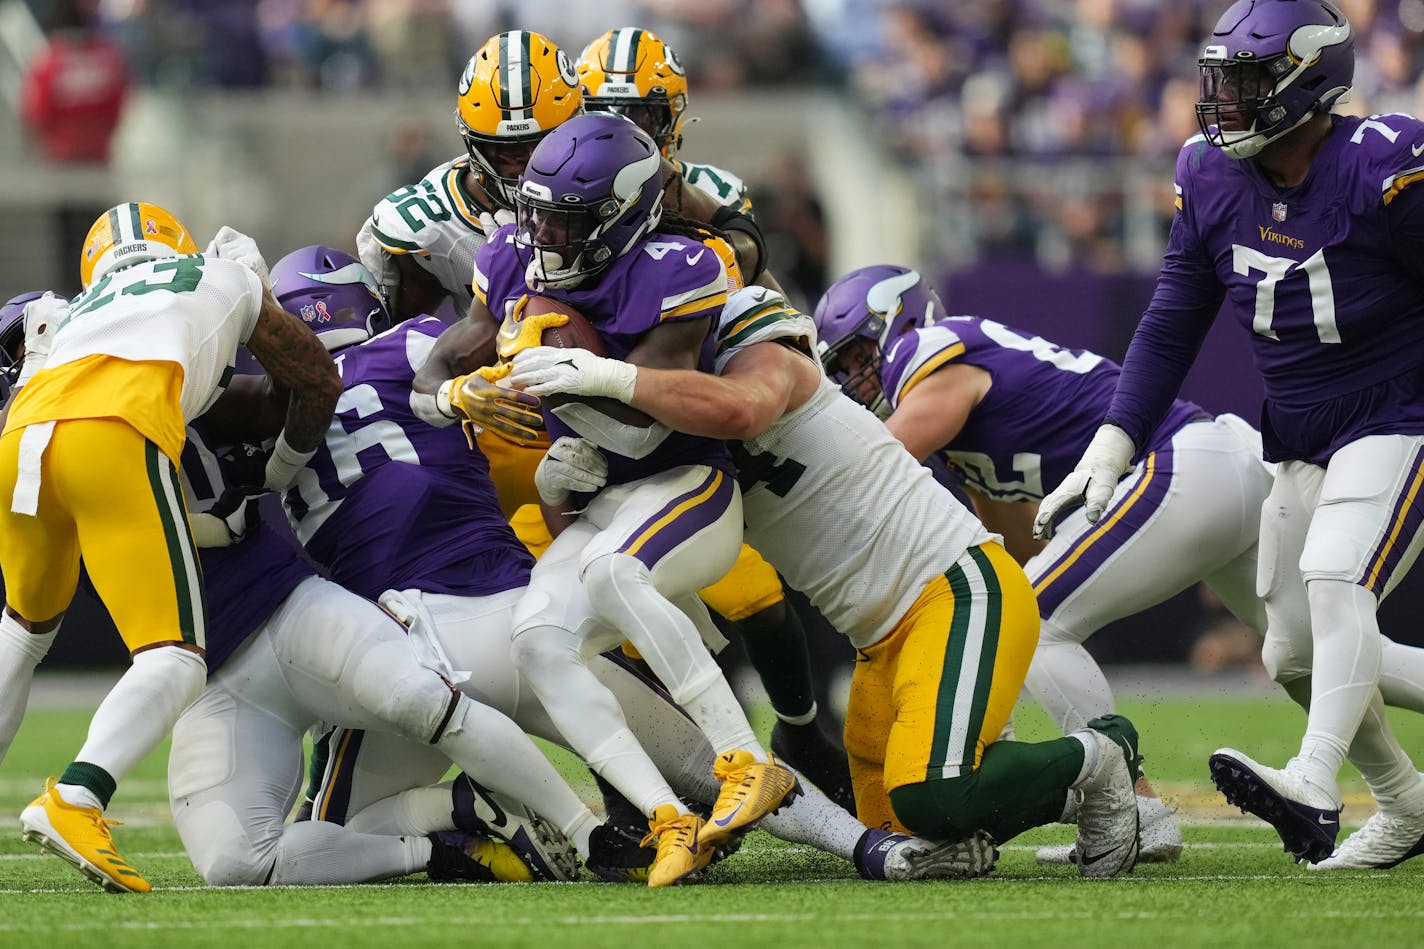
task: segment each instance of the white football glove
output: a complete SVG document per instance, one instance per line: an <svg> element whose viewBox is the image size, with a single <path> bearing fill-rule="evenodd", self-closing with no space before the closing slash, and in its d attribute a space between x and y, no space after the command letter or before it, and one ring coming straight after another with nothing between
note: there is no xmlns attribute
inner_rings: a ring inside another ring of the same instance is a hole
<svg viewBox="0 0 1424 949"><path fill-rule="evenodd" d="M16 388L24 385L36 373L45 367L56 328L68 317L70 301L48 290L42 296L28 302L23 310L25 337L25 352L23 365L15 383Z"/></svg>
<svg viewBox="0 0 1424 949"><path fill-rule="evenodd" d="M1130 468L1135 446L1124 430L1110 423L1104 423L1099 428L1074 470L1041 503L1033 524L1033 537L1042 540L1051 538L1059 522L1081 504L1089 523L1096 523L1102 516L1122 476Z"/></svg>
<svg viewBox="0 0 1424 949"><path fill-rule="evenodd" d="M500 227L515 222L516 216L513 211L502 208L496 208L493 212L487 211L481 212L477 217L484 233L487 238L492 235Z"/></svg>
<svg viewBox="0 0 1424 949"><path fill-rule="evenodd" d="M624 403L630 402L634 393L637 371L634 365L618 360L596 356L585 350L539 346L520 351L513 357L513 370L506 379L511 386L534 395L562 394L593 397L608 397Z"/></svg>
<svg viewBox="0 0 1424 949"><path fill-rule="evenodd" d="M580 437L562 436L553 443L536 469L535 485L542 500L552 507L561 507L568 501L570 494L599 491L607 482L607 461L592 443Z"/></svg>
<svg viewBox="0 0 1424 949"><path fill-rule="evenodd" d="M388 303L399 284L399 272L394 258L379 242L374 236L372 218L368 217L359 229L355 239L358 259L377 279L384 298Z"/></svg>
<svg viewBox="0 0 1424 949"><path fill-rule="evenodd" d="M270 286L269 272L268 267L257 245L253 239L231 227L224 225L216 234L203 253L206 256L235 261L246 266L258 275L264 287Z"/></svg>

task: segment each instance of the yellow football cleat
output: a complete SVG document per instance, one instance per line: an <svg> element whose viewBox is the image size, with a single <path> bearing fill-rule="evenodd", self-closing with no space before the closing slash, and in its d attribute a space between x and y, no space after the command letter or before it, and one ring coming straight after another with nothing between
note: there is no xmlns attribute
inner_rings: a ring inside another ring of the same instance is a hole
<svg viewBox="0 0 1424 949"><path fill-rule="evenodd" d="M643 847L656 840L657 844L657 856L648 875L648 887L659 887L677 884L711 863L716 851L715 846L699 842L699 831L704 821L694 813L679 814L674 805L659 805L649 822L650 832L642 841Z"/></svg>
<svg viewBox="0 0 1424 949"><path fill-rule="evenodd" d="M104 819L101 809L77 806L64 801L55 789L56 778L48 777L44 792L22 811L20 816L24 840L35 844L75 866L83 875L109 892L150 892L151 885L119 855L108 827L121 822Z"/></svg>
<svg viewBox="0 0 1424 949"><path fill-rule="evenodd" d="M742 750L734 750L718 756L714 763L713 774L722 784L710 818L699 831L699 840L702 844L715 846L730 838L742 836L785 802L801 793L795 772L775 759L765 763L756 761L752 753Z"/></svg>

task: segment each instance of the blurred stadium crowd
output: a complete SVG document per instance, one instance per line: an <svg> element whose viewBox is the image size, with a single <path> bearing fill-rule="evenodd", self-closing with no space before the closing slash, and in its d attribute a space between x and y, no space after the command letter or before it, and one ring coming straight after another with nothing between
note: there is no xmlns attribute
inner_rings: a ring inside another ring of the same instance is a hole
<svg viewBox="0 0 1424 949"><path fill-rule="evenodd" d="M99 28L126 49L138 84L188 88L283 88L338 94L370 90L443 91L474 47L493 32L514 27L545 31L576 54L579 42L618 22L654 28L682 53L696 95L716 90L798 84L839 87L863 106L886 146L904 162L930 200L923 227L928 255L956 269L987 260L1030 259L1049 269L1083 268L1102 273L1155 270L1159 243L1171 212L1170 163L1182 141L1195 131L1197 45L1219 10L1216 0L1005 0L606 0L598 4L532 0L26 0L41 24L75 6L92 12ZM1419 111L1419 67L1424 64L1424 0L1343 0L1341 5L1361 38L1354 112ZM793 222L787 243L811 295L825 276L817 271L813 215ZM420 142L411 142L412 162L424 160ZM775 185L796 177L793 167Z"/></svg>

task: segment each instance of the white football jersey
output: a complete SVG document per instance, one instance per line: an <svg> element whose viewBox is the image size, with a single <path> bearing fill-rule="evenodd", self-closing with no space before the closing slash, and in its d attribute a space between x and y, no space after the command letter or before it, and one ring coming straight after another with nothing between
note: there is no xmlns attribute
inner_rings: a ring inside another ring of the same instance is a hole
<svg viewBox="0 0 1424 949"><path fill-rule="evenodd" d="M674 163L687 182L712 196L718 203L748 214L752 214L752 205L746 184L735 174L714 165L691 163L675 158Z"/></svg>
<svg viewBox="0 0 1424 949"><path fill-rule="evenodd" d="M195 254L143 262L111 271L71 302L69 314L56 330L45 368L49 370L83 358L102 354L135 361L170 361L182 365L183 377L180 407L186 423L208 409L230 376L238 347L250 338L260 313L265 290L259 277L244 264Z"/></svg>
<svg viewBox="0 0 1424 949"><path fill-rule="evenodd" d="M362 228L386 254L411 255L420 266L431 274L450 295L462 316L473 301L472 285L474 257L487 238L479 220L479 210L458 184L469 164L469 156L461 156L435 167L420 181L395 191L378 202ZM390 280L390 270L363 255L363 263L384 282ZM358 237L358 248L365 242Z"/></svg>
<svg viewBox="0 0 1424 949"><path fill-rule="evenodd" d="M746 540L860 649L873 644L888 634L932 580L950 568L969 547L1000 539L931 476L872 413L846 396L822 372L820 388L805 404L778 420L756 438L742 442L736 456L743 495ZM762 288L746 288L729 299L719 330L718 371L745 346L782 339L790 342L816 366L814 324Z"/></svg>

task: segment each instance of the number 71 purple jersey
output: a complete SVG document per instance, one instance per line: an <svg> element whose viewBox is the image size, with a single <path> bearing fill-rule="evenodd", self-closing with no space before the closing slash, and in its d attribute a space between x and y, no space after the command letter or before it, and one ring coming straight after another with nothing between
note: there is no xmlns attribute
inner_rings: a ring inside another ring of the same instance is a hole
<svg viewBox="0 0 1424 949"><path fill-rule="evenodd" d="M1424 282L1424 224L1414 212L1424 194L1411 187L1424 178L1424 123L1409 115L1389 114L1363 118L1338 116L1304 180L1294 188L1277 188L1254 160L1233 160L1197 135L1180 152L1177 167L1178 213L1163 266L1164 277L1148 313L1182 311L1184 320L1197 319L1224 287L1227 309L1251 335L1255 363L1264 380L1267 404L1262 423L1269 458L1325 459L1341 444L1370 433L1424 433L1424 384L1413 380L1424 365ZM1405 377L1410 380L1405 389L1372 390L1367 399L1353 395Z"/></svg>

